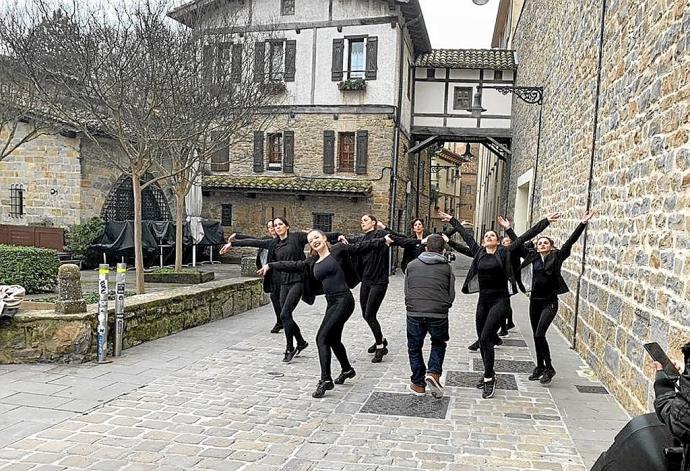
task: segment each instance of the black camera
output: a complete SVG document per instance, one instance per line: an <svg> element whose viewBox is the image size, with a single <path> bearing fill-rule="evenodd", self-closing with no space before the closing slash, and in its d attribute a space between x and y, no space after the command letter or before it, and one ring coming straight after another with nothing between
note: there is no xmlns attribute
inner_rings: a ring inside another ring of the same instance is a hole
<svg viewBox="0 0 690 471"><path fill-rule="evenodd" d="M451 252L446 252L444 255L448 262L452 262L456 260L456 256L455 253Z"/></svg>

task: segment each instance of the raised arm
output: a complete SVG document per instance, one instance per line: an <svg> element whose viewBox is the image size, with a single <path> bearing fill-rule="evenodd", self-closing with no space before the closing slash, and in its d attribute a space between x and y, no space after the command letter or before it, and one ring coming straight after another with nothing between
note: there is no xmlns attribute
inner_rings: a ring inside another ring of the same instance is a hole
<svg viewBox="0 0 690 471"><path fill-rule="evenodd" d="M583 216L580 223L572 234L566 242L562 246L560 250L559 254L562 260L563 260L569 257L571 253L572 247L577 241L584 231L588 223L594 215L593 211L587 211Z"/></svg>
<svg viewBox="0 0 690 471"><path fill-rule="evenodd" d="M268 239L263 239L243 238L243 239L231 241L231 245L235 247L252 247L259 248L268 249L273 242L273 239L267 238Z"/></svg>
<svg viewBox="0 0 690 471"><path fill-rule="evenodd" d="M515 240L513 242L510 247L506 248L510 251L519 251L523 249L524 243L542 232L553 222L554 222L560 218L560 213L556 212L550 214L545 218L536 223L533 227L529 229Z"/></svg>
<svg viewBox="0 0 690 471"><path fill-rule="evenodd" d="M473 256L477 254L482 247L476 242L471 232L460 223L457 219L446 213L439 211L438 213L442 221L449 222L460 235L467 245Z"/></svg>
<svg viewBox="0 0 690 471"><path fill-rule="evenodd" d="M473 252L470 250L468 246L459 243L453 240L450 240L446 243L454 250L461 254L471 258L472 257L474 256Z"/></svg>

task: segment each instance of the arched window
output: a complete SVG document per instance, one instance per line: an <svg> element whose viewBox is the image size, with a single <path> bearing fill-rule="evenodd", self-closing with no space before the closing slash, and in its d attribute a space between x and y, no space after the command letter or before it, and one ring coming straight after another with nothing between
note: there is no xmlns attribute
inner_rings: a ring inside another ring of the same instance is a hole
<svg viewBox="0 0 690 471"><path fill-rule="evenodd" d="M107 198L102 210L101 216L104 221L125 221L134 219L134 201L131 177L123 174L117 181L111 190ZM146 187L142 192L142 220L165 221L169 221L173 219L167 200L161 188L156 182ZM141 180L142 184L149 181L153 178L151 174L145 174Z"/></svg>

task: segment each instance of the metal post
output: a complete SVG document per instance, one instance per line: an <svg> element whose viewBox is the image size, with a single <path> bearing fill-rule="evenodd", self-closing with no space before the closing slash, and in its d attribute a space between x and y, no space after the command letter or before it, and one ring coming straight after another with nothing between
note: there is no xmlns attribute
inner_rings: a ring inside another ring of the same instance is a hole
<svg viewBox="0 0 690 471"><path fill-rule="evenodd" d="M108 331L107 327L108 317L108 284L109 264L99 264L99 292L98 315L97 338L97 359L98 363L105 363L107 352L107 335Z"/></svg>
<svg viewBox="0 0 690 471"><path fill-rule="evenodd" d="M117 263L116 280L116 287L115 312L116 316L115 327L115 333L114 356L117 357L121 356L123 340L124 320L124 302L126 282L126 275L127 267L125 263Z"/></svg>

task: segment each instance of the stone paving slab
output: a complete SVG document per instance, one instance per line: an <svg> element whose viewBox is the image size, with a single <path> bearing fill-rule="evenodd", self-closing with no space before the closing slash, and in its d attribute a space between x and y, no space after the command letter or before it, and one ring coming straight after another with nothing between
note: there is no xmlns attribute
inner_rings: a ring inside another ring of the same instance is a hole
<svg viewBox="0 0 690 471"><path fill-rule="evenodd" d="M33 408L55 415L54 420L30 422L14 411L30 406L13 406L0 398L0 407L15 407L1 414L12 416L13 437L5 442L0 429L0 469L124 469L361 470L400 471L405 469L474 470L543 470L582 471L586 468L551 390L527 380L527 373L513 372L517 390L498 390L493 400L482 400L478 389L448 386L446 390L447 412L439 419L361 412L371 397L418 399L404 393L409 382L401 276L394 276L380 316L390 352L381 364L372 364L366 351L372 337L358 309L346 326L343 339L358 375L319 400L310 397L318 378L318 361L314 342L290 364L281 363L284 336L268 334L274 316L268 306L126 350L124 356L107 365L41 365L41 369L18 364L0 368L0 381L10 374L8 383L26 381L67 387L44 396L60 402L56 407L87 399L78 395L79 388L102 392L107 399L85 413ZM451 315L451 337L444 367L448 371L469 371L480 356L465 349L474 339L472 318L477 297L459 294ZM300 305L295 316L307 338L313 340L326 304L321 299L313 306ZM497 360L532 362L530 348L498 347ZM600 445L602 451L616 434L614 430L603 430ZM579 394L570 381L568 387L582 402L601 395ZM598 409L599 419L607 417L606 407ZM593 426L585 417L579 429ZM517 328L509 337L521 340ZM568 348L554 342L552 350ZM520 328L530 328L519 320Z"/></svg>

